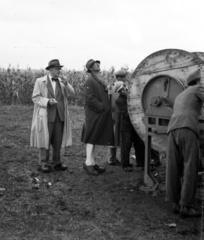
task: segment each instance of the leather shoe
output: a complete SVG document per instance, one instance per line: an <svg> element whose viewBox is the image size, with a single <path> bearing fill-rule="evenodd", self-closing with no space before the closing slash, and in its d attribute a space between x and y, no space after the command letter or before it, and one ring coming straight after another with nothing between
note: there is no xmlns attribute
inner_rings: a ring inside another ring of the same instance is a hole
<svg viewBox="0 0 204 240"><path fill-rule="evenodd" d="M84 170L90 175L97 176L100 174L95 170L94 166L90 165L92 166L87 166L84 162L83 166Z"/></svg>
<svg viewBox="0 0 204 240"><path fill-rule="evenodd" d="M45 173L49 173L51 170L49 166L47 165L43 165L38 167L38 171L44 172Z"/></svg>
<svg viewBox="0 0 204 240"><path fill-rule="evenodd" d="M117 159L109 158L108 160L108 164L113 166L116 165L120 165L120 163Z"/></svg>
<svg viewBox="0 0 204 240"><path fill-rule="evenodd" d="M134 164L128 163L130 164L126 165L126 167L131 167L132 169L133 165Z"/></svg>
<svg viewBox="0 0 204 240"><path fill-rule="evenodd" d="M188 207L182 206L179 213L180 213L180 216L184 218L189 217L199 217L201 216L201 212L200 212L196 210L192 207Z"/></svg>
<svg viewBox="0 0 204 240"><path fill-rule="evenodd" d="M113 166L116 165L120 165L121 164L119 160L115 158L116 159L110 158L108 160L108 164Z"/></svg>
<svg viewBox="0 0 204 240"><path fill-rule="evenodd" d="M115 161L113 159L109 159L108 162L108 164L113 166L116 165Z"/></svg>
<svg viewBox="0 0 204 240"><path fill-rule="evenodd" d="M136 168L139 168L142 167L140 168L144 167L144 164L136 164Z"/></svg>
<svg viewBox="0 0 204 240"><path fill-rule="evenodd" d="M180 210L180 205L176 202L174 202L173 205L173 212L174 214L178 214Z"/></svg>
<svg viewBox="0 0 204 240"><path fill-rule="evenodd" d="M117 159L115 159L115 163L116 165L120 165L122 163Z"/></svg>
<svg viewBox="0 0 204 240"><path fill-rule="evenodd" d="M67 170L68 167L60 163L58 164L53 167L54 170L59 171L63 171Z"/></svg>
<svg viewBox="0 0 204 240"><path fill-rule="evenodd" d="M95 170L99 173L104 173L106 171L105 168L102 167L96 164L93 166Z"/></svg>
<svg viewBox="0 0 204 240"><path fill-rule="evenodd" d="M128 166L127 167L123 167L123 171L128 172L132 172L132 167Z"/></svg>

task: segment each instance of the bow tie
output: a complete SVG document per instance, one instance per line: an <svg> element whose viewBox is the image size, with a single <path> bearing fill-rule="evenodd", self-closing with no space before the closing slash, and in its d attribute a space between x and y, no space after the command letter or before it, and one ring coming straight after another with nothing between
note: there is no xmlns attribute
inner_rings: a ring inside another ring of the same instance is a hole
<svg viewBox="0 0 204 240"><path fill-rule="evenodd" d="M58 78L52 78L52 81L58 81Z"/></svg>

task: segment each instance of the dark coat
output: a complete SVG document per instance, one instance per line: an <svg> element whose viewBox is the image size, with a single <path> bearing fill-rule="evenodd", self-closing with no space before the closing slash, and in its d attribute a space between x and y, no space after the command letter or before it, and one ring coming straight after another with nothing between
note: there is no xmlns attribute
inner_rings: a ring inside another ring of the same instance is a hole
<svg viewBox="0 0 204 240"><path fill-rule="evenodd" d="M107 145L111 146L114 145L113 123L111 109L111 105L108 96L108 92L107 87L94 75L92 73L85 83L85 108L84 106L85 114L85 122L83 126L81 140L82 142L97 145Z"/></svg>
<svg viewBox="0 0 204 240"><path fill-rule="evenodd" d="M168 133L173 130L175 129L182 128L188 128L195 132L199 137L199 115L200 115L204 100L204 89L201 84L193 86L190 86L176 97L174 105L173 114L170 120L168 128Z"/></svg>
<svg viewBox="0 0 204 240"><path fill-rule="evenodd" d="M118 107L121 114L121 129L119 130L124 131L135 131L130 120L130 119L127 107L127 96L123 94L120 94L116 100L116 104Z"/></svg>
<svg viewBox="0 0 204 240"><path fill-rule="evenodd" d="M127 153L126 149L129 148L128 152L129 152L133 142L133 144L135 149L137 162L138 165L144 165L145 151L145 146L143 141L135 130L131 122L128 111L127 104L127 95L121 94L120 94L116 100L115 102L118 107L121 114L121 119L120 130L122 134L122 154L126 154L129 156L129 153ZM154 163L159 164L160 161L159 156L159 152L155 150L152 147L151 152L151 157L156 162ZM126 162L126 164L129 160L127 162L127 158L130 158L123 155L122 157L126 158Z"/></svg>

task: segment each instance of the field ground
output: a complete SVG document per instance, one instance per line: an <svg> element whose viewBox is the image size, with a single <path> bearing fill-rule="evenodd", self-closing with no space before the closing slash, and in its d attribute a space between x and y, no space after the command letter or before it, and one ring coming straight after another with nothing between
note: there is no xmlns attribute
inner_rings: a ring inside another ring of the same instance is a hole
<svg viewBox="0 0 204 240"><path fill-rule="evenodd" d="M107 149L103 147L97 147L97 162L106 167L106 173L96 177L87 175L83 170L82 165L85 159L85 145L80 142L81 130L84 118L83 108L75 107L70 107L73 125L73 146L68 149L68 156L62 156L63 161L69 168L69 172L42 174L37 172L38 156L37 149L30 148L29 143L32 114L33 106L0 106L0 159L1 163L0 172L0 240L7 240L101 240L109 240L113 239L123 240L127 239L134 240L147 240L152 239L163 240L195 239L204 240L204 232L203 219L182 219L177 215L172 214L172 204L164 201L164 188L153 195L140 191L143 178L143 171L134 167L134 171L130 173L123 172L120 166L108 166L107 161ZM165 163L153 172L157 175L160 185L164 187ZM34 189L32 183L34 176L40 180L40 189ZM131 162L135 164L133 157Z"/></svg>

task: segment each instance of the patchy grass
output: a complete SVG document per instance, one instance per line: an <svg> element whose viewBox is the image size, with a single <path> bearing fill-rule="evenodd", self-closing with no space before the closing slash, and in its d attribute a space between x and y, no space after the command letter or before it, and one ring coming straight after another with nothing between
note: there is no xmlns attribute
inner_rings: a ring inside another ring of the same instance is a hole
<svg viewBox="0 0 204 240"><path fill-rule="evenodd" d="M7 240L63 240L67 239L72 240L95 240L128 239L132 240L167 239L200 239L204 239L203 219L181 219L178 215L174 215L171 210L171 204L164 201L164 192L160 191L156 197L140 191L144 172L136 168L130 173L123 172L120 166L108 166L107 161L107 148L97 146L97 162L106 167L106 173L96 177L87 175L83 170L82 165L85 159L85 145L80 142L81 130L84 119L83 108L75 107L70 107L73 129L73 146L67 150L67 157L62 151L62 160L69 168L69 172L42 174L37 171L38 157L37 149L30 148L29 141L33 106L0 106L0 159L1 163L0 174L0 240ZM160 184L164 184L164 165L155 170L160 178ZM35 176L40 180L40 187L35 189L32 182ZM176 228L169 228L169 223L176 223ZM134 165L134 159L130 159Z"/></svg>

